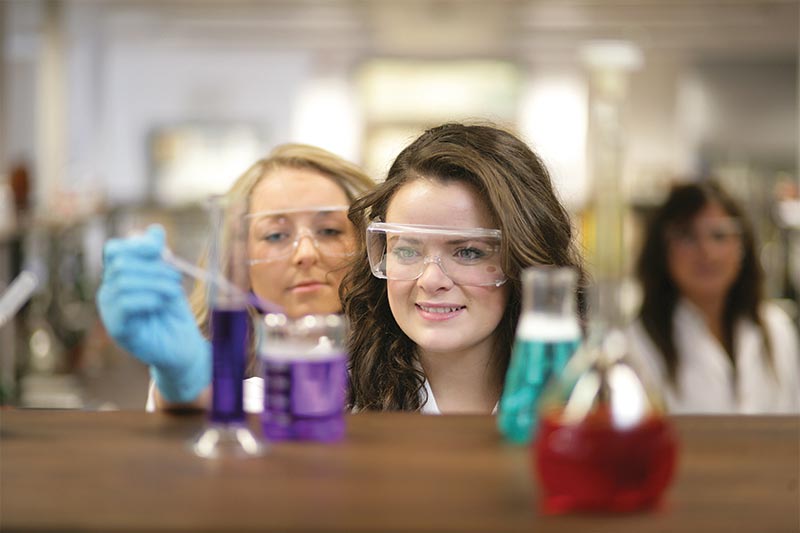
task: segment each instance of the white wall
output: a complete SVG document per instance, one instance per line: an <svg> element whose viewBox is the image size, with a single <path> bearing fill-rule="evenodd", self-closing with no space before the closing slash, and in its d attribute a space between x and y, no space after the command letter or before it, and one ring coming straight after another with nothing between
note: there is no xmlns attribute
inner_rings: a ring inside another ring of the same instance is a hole
<svg viewBox="0 0 800 533"><path fill-rule="evenodd" d="M701 99L692 109L682 108L688 119L691 114L695 122L702 121L706 125L697 141L719 157L762 163L776 162L796 166L795 155L798 136L796 113L787 112L797 106L797 63L788 58L787 61L760 62L756 63L738 62L701 63L694 67L685 82L693 85L695 95Z"/></svg>
<svg viewBox="0 0 800 533"><path fill-rule="evenodd" d="M100 179L110 203L140 202L147 198L149 174L148 136L156 127L189 122L241 122L255 125L264 135L265 153L271 145L286 141L290 134L292 110L303 82L310 74L310 56L308 52L276 51L243 43L232 45L212 37L178 38L168 33L160 35L151 17L133 18L112 12L98 18L97 9L87 7L85 16L75 18L81 21L74 28L81 36L71 50L71 109L75 136L71 140L71 151L76 160L72 175L85 176L89 182ZM85 25L91 26L95 31L78 31ZM82 10L81 4L75 4L73 9Z"/></svg>

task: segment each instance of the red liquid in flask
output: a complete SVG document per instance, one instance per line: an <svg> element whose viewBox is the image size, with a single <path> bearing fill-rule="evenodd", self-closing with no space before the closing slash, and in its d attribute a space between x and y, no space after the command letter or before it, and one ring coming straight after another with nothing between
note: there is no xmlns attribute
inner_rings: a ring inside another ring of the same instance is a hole
<svg viewBox="0 0 800 533"><path fill-rule="evenodd" d="M638 510L653 506L671 480L674 470L676 454L676 441L670 425L662 417L652 417L626 428L613 427L608 409L599 409L577 424L562 424L560 413L550 414L542 419L533 448L534 459L544 492L544 512L554 514L576 511L600 511L621 512Z"/></svg>

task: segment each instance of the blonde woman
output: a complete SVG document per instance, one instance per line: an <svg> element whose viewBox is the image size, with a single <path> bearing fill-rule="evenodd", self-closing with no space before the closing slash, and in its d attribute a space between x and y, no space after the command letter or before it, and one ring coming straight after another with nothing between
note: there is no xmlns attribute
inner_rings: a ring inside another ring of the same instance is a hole
<svg viewBox="0 0 800 533"><path fill-rule="evenodd" d="M348 261L356 245L355 229L346 216L355 198L372 187L373 181L356 166L325 150L308 145L288 144L277 147L265 158L257 162L235 182L228 193L229 198L247 198L249 224L250 288L254 295L283 307L287 315L295 317L307 314L339 312L341 308L338 291ZM143 236L109 240L104 249L105 268L97 299L101 318L109 333L120 346L150 366L153 382L148 399L148 409L182 406L205 406L209 404L211 375L211 349L207 338L209 317L205 286L196 285L190 303L183 291L180 274L160 259L165 243L163 227L151 226ZM263 384L257 376L245 381L245 410L258 413L263 407Z"/></svg>

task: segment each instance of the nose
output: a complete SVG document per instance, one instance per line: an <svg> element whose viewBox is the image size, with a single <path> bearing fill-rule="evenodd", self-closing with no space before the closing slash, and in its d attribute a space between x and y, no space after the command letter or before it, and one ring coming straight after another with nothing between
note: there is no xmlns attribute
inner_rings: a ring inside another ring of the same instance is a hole
<svg viewBox="0 0 800 533"><path fill-rule="evenodd" d="M715 256L718 252L719 247L718 243L714 241L713 237L706 235L699 235L697 238L697 248L701 255L705 257L711 257Z"/></svg>
<svg viewBox="0 0 800 533"><path fill-rule="evenodd" d="M307 267L313 265L319 258L319 253L315 242L312 235L308 233L300 233L297 238L292 257L292 260L295 265L303 267Z"/></svg>
<svg viewBox="0 0 800 533"><path fill-rule="evenodd" d="M431 294L443 290L448 290L454 286L454 282L447 274L444 270L443 266L439 257L426 257L424 261L422 273L417 281L417 285L427 293Z"/></svg>

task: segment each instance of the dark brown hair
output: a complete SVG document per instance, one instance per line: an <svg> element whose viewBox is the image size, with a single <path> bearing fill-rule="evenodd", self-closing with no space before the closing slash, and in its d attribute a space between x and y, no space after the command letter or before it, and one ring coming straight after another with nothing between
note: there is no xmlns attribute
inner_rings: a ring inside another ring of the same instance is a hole
<svg viewBox="0 0 800 533"><path fill-rule="evenodd" d="M539 157L517 137L496 127L483 125L446 124L427 130L399 154L389 170L386 180L352 204L349 215L357 229L361 251L339 289L344 310L350 322L351 385L349 403L351 408L362 410L418 410L425 401L420 396L425 377L419 367L416 344L400 329L392 314L388 302L386 282L373 276L364 248L365 228L369 221L376 218L384 219L389 204L398 190L406 184L417 179L427 179L446 183L459 182L472 186L485 201L496 227L502 231L501 250L509 295L506 311L498 327L494 375L503 376L507 368L521 306L521 271L532 264L574 266L584 280L583 270L573 242L573 231L568 214L556 196L548 172Z"/></svg>
<svg viewBox="0 0 800 533"><path fill-rule="evenodd" d="M716 203L739 222L741 229L742 258L740 271L727 296L723 316L724 338L723 345L735 363L733 335L735 322L741 318L750 318L762 332L767 344L767 357L771 363L771 346L767 332L758 312L758 307L763 298L762 289L763 271L756 256L753 230L742 209L720 186L712 181L699 184L685 184L674 187L666 200L652 215L648 224L642 249L637 263L636 272L642 287L644 295L639 317L645 330L660 352L664 360L670 382L675 386L679 360L674 339L673 315L681 294L669 275L667 233L672 229L685 230L705 207L711 203Z"/></svg>

